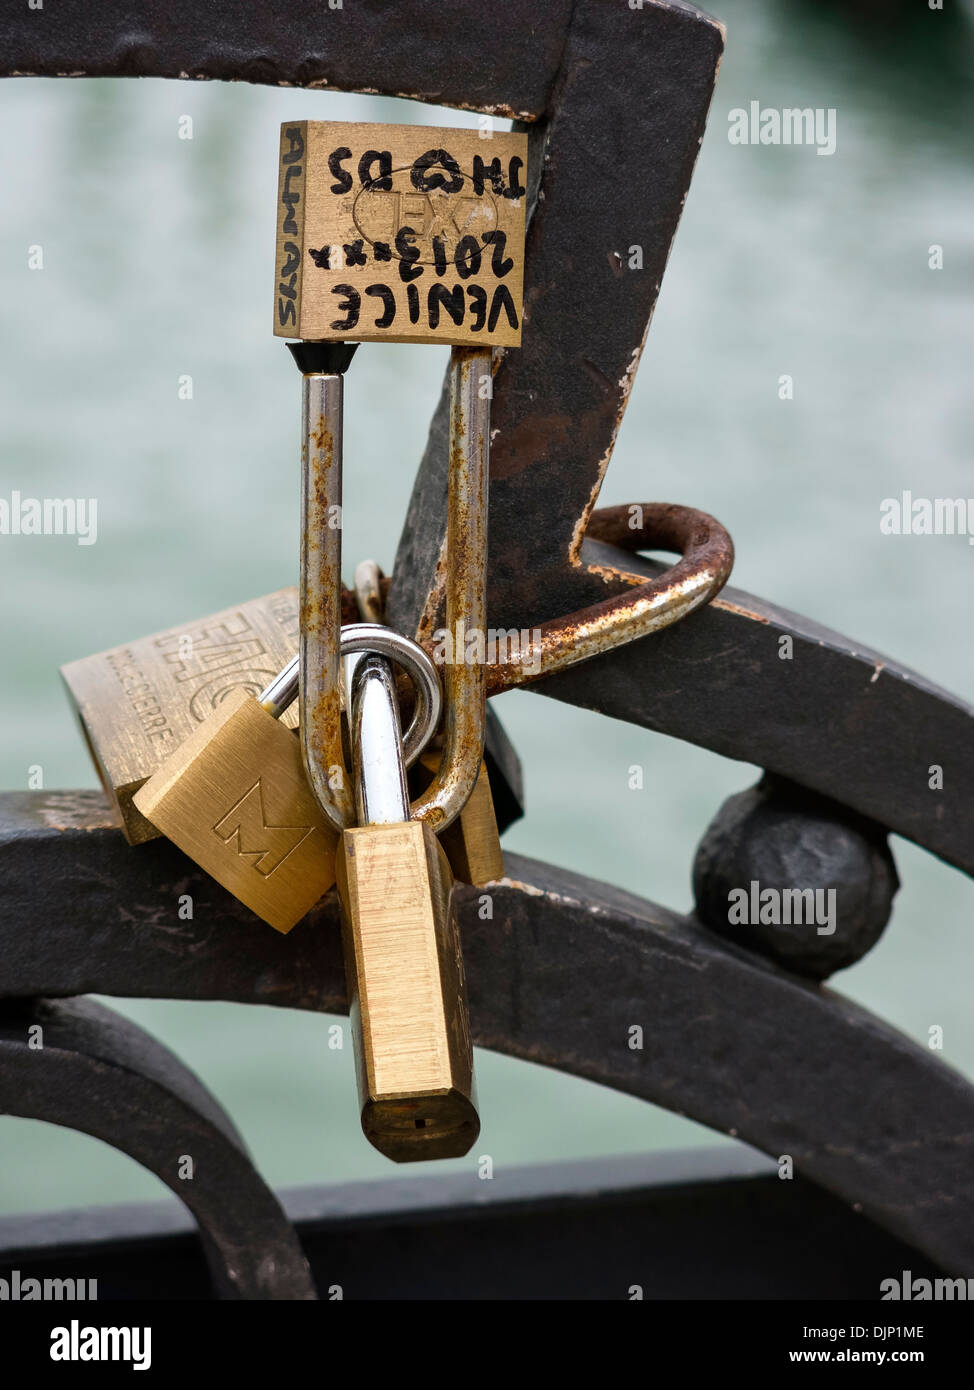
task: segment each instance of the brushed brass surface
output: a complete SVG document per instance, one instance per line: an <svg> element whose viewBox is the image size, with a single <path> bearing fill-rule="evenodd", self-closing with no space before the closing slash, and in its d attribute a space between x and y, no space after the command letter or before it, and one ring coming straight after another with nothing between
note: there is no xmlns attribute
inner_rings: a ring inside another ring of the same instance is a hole
<svg viewBox="0 0 974 1390"><path fill-rule="evenodd" d="M486 765L482 762L475 786L460 816L439 837L455 878L464 883L479 886L505 877L505 867ZM424 752L419 761L426 776L437 771L442 754L434 750Z"/></svg>
<svg viewBox="0 0 974 1390"><path fill-rule="evenodd" d="M324 818L307 785L297 736L260 706L252 696L240 689L231 691L224 700L133 797L138 810L201 867L266 922L283 933L291 929L334 883L336 836Z"/></svg>
<svg viewBox="0 0 974 1390"><path fill-rule="evenodd" d="M523 133L401 125L297 121L281 125L274 295L274 334L314 340L390 341L478 346L520 346L521 336L528 136Z"/></svg>
<svg viewBox="0 0 974 1390"><path fill-rule="evenodd" d="M345 829L335 863L341 900L347 982L354 1039L363 1133L377 1149L396 1162L463 1156L479 1135L463 967L458 928L452 904L452 877L447 859L433 832L422 822Z"/></svg>
<svg viewBox="0 0 974 1390"><path fill-rule="evenodd" d="M240 689L256 695L296 652L298 643L297 588L288 587L195 621L182 624L63 666L61 673L104 788L129 844L138 844L157 837L160 832L135 807L132 799L139 788L232 691ZM281 717L287 727L296 727L299 712L296 704Z"/></svg>

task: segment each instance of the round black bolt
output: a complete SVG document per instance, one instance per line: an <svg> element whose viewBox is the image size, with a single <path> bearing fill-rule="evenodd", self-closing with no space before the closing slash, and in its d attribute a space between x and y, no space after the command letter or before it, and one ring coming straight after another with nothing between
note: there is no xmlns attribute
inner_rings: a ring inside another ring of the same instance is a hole
<svg viewBox="0 0 974 1390"><path fill-rule="evenodd" d="M693 864L693 885L698 919L711 930L800 974L820 980L862 958L879 938L889 918L899 880L884 828L835 802L767 773L758 785L726 800L706 831Z"/></svg>

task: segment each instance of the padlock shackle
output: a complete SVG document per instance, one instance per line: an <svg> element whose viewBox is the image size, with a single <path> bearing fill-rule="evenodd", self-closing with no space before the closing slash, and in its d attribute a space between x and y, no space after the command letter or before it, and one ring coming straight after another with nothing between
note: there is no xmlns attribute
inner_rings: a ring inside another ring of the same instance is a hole
<svg viewBox="0 0 974 1390"><path fill-rule="evenodd" d="M450 440L445 584L446 660L440 668L444 689L444 746L439 768L430 785L411 806L413 819L424 820L439 834L459 816L474 789L482 762L486 725L486 670L482 660L468 658L465 636L486 637L486 582L489 473L490 397L492 374L492 349L453 347L450 366Z"/></svg>
<svg viewBox="0 0 974 1390"><path fill-rule="evenodd" d="M340 660L341 621L341 546L343 379L341 372L305 372L302 377L302 528L300 582L300 731L305 767L313 793L325 816L338 832L354 820L354 803L343 751L341 729Z"/></svg>
<svg viewBox="0 0 974 1390"><path fill-rule="evenodd" d="M446 588L446 623L452 646L442 671L445 710L443 755L435 778L412 806L412 818L426 821L437 834L459 817L476 784L484 751L486 673L481 660L466 660L464 633L484 634L486 622L486 568L491 348L452 348L450 370L451 394ZM302 528L300 594L300 724L303 755L311 788L329 822L338 830L354 823L354 802L342 744L340 676L341 638L341 559L343 375L337 372L304 372L302 379Z"/></svg>
<svg viewBox="0 0 974 1390"><path fill-rule="evenodd" d="M404 754L396 688L391 666L385 658L369 653L360 656L355 666L351 689L348 693L353 768L357 821L359 826L401 823L409 821L409 805Z"/></svg>
<svg viewBox="0 0 974 1390"><path fill-rule="evenodd" d="M402 667L412 681L415 699L413 716L403 738L404 755L407 769L418 759L438 726L442 707L439 678L429 655L417 644L378 623L347 624L341 631L340 656L345 659L367 653L375 653ZM257 696L258 703L275 718L279 718L298 696L300 687L300 659L296 655Z"/></svg>
<svg viewBox="0 0 974 1390"><path fill-rule="evenodd" d="M276 719L281 717L297 697L299 685L299 659L296 655L258 694L257 702Z"/></svg>
<svg viewBox="0 0 974 1390"><path fill-rule="evenodd" d="M415 700L414 713L403 740L405 766L410 767L418 759L438 727L442 709L442 695L436 667L429 656L419 644L380 624L360 623L347 625L341 631L340 653L342 660L354 656L375 655L403 668L412 682ZM347 692L347 700L350 705L351 695Z"/></svg>

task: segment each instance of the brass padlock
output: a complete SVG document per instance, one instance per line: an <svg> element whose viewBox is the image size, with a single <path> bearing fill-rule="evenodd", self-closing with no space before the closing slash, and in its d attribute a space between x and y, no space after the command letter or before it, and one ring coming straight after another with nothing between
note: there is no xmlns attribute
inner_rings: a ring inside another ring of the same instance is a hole
<svg viewBox="0 0 974 1390"><path fill-rule="evenodd" d="M363 1132L376 1149L398 1162L463 1156L479 1135L462 957L454 907L452 874L444 852L428 824L410 820L398 710L391 671L384 659L370 654L357 663L353 680L351 718L358 827L343 830L335 867L342 907L344 952Z"/></svg>
<svg viewBox="0 0 974 1390"><path fill-rule="evenodd" d="M521 343L528 142L525 133L468 129L306 121L285 122L281 127L274 290L274 333L304 340L388 341L515 347Z"/></svg>
<svg viewBox="0 0 974 1390"><path fill-rule="evenodd" d="M135 806L132 799L142 785L235 690L257 695L293 655L299 642L297 588L289 587L204 618L65 665L60 670L101 781L129 844L140 844L160 835ZM298 712L296 703L281 717L285 726L296 727Z"/></svg>
<svg viewBox="0 0 974 1390"><path fill-rule="evenodd" d="M287 933L335 882L336 836L306 783L299 740L278 718L295 701L298 682L296 658L257 698L240 689L234 689L132 797L138 812L269 925Z"/></svg>
<svg viewBox="0 0 974 1390"><path fill-rule="evenodd" d="M287 933L334 883L337 835L308 786L299 741L280 719L296 700L299 682L298 659L294 658L256 698L239 689L231 693L134 795L135 808L154 826L268 924ZM405 741L409 759L417 756L437 725L440 711L440 690L434 666L419 647L416 656L399 655L415 685L416 707ZM354 624L342 629L342 643L353 643L363 628ZM384 641L381 631L369 637L379 646ZM345 774L338 765L329 772L338 779Z"/></svg>
<svg viewBox="0 0 974 1390"><path fill-rule="evenodd" d="M479 886L505 877L505 867L490 783L485 763L481 762L480 770L474 788L461 813L441 834L440 842L447 856L455 878L464 883ZM429 784L440 765L441 753L435 750L427 750L421 755L413 775L417 786L421 788Z"/></svg>

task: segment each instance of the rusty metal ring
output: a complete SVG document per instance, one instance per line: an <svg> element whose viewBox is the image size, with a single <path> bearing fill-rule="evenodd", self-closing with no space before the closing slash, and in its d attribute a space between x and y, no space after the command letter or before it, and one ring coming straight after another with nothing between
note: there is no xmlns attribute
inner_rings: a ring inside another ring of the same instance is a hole
<svg viewBox="0 0 974 1390"><path fill-rule="evenodd" d="M628 590L570 615L541 624L515 652L487 666L487 690L488 696L536 680L614 649L677 622L716 596L729 578L735 554L731 536L717 520L705 512L675 504L651 503L613 506L592 513L585 536L633 551L662 549L677 551L682 559L653 579L602 566L589 565L591 571L634 586Z"/></svg>
<svg viewBox="0 0 974 1390"><path fill-rule="evenodd" d="M436 731L442 710L442 694L439 675L433 662L419 644L383 625L375 623L360 623L344 626L341 631L340 651L342 658L367 654L380 656L393 665L401 667L411 679L414 692L414 705L411 720L403 735L403 753L405 765L409 767L417 760Z"/></svg>

